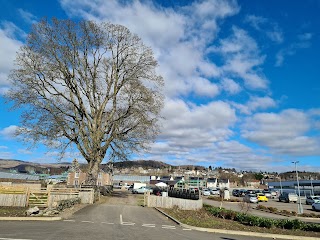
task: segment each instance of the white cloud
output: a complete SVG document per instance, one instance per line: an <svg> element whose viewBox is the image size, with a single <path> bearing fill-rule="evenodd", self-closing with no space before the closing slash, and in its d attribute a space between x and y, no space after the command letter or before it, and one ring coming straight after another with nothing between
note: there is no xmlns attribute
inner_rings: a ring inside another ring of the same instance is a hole
<svg viewBox="0 0 320 240"><path fill-rule="evenodd" d="M33 154L33 151L31 151L27 149L18 149L18 153L21 154L25 155L29 155Z"/></svg>
<svg viewBox="0 0 320 240"><path fill-rule="evenodd" d="M37 17L35 16L31 13L20 8L19 10L18 8L18 11L21 16L27 23L32 24L36 23L37 21Z"/></svg>
<svg viewBox="0 0 320 240"><path fill-rule="evenodd" d="M276 55L276 61L275 66L278 67L282 66L286 57L288 56L292 56L296 54L298 50L308 48L311 46L311 40L313 36L313 34L311 33L305 33L297 36L297 41L296 41L292 43L287 47L280 50L278 52Z"/></svg>
<svg viewBox="0 0 320 240"><path fill-rule="evenodd" d="M255 114L252 118L248 118L243 128L242 136L248 140L269 148L273 152L277 154L292 155L298 156L320 154L319 143L319 139L313 138L307 135L311 128L310 120L305 112L293 109L287 109L289 110L284 110L278 114L274 113L263 113Z"/></svg>
<svg viewBox="0 0 320 240"><path fill-rule="evenodd" d="M0 56L2 56L0 59L0 93L5 93L9 83L7 78L8 78L9 71L12 69L14 60L16 55L16 53L22 44L23 43L18 40L16 40L16 34L18 29L13 23L5 22L3 23L2 24L2 28L0 28Z"/></svg>
<svg viewBox="0 0 320 240"><path fill-rule="evenodd" d="M217 87L212 83L210 78L220 77L221 71L214 63L207 60L206 55L206 48L216 36L219 30L219 26L218 21L235 14L240 10L235 1L195 1L191 5L173 9L158 6L151 2L131 1L133 2L124 2L112 0L108 1L97 0L93 1L79 1L62 0L61 5L70 16L84 17L86 19L92 19L100 21L108 21L121 24L127 27L133 32L138 34L147 45L151 46L159 63L159 71L165 79L165 91L166 95L171 97L182 96L193 94L202 96L207 95L214 96L219 93ZM206 83L205 89L198 88Z"/></svg>
<svg viewBox="0 0 320 240"><path fill-rule="evenodd" d="M224 78L221 83L223 90L224 90L229 93L233 95L234 94L235 94L239 93L242 89L240 85L233 80L229 78Z"/></svg>
<svg viewBox="0 0 320 240"><path fill-rule="evenodd" d="M268 96L261 97L257 96L250 96L250 99L244 104L233 102L230 104L244 114L250 114L258 110L265 110L269 108L273 108L277 106L277 104L275 100Z"/></svg>
<svg viewBox="0 0 320 240"><path fill-rule="evenodd" d="M269 20L269 19L259 16L251 15L247 15L244 21L250 24L253 28L261 33L266 35L270 40L276 43L282 43L284 39L282 30L280 28L275 22Z"/></svg>
<svg viewBox="0 0 320 240"><path fill-rule="evenodd" d="M15 134L18 128L18 126L13 125L9 125L11 126L5 128L1 130L0 131L0 136L4 137L6 139L10 139L15 137Z"/></svg>
<svg viewBox="0 0 320 240"><path fill-rule="evenodd" d="M266 90L268 87L268 81L264 75L263 75L259 66L263 64L265 57L260 55L259 49L255 40L249 36L247 32L237 27L233 27L233 34L229 37L225 39L220 40L220 44L217 48L212 48L211 51L220 53L224 57L226 62L223 68L226 74L231 74L231 76L239 77L243 80L246 87L253 90Z"/></svg>
<svg viewBox="0 0 320 240"><path fill-rule="evenodd" d="M198 155L202 151L211 147L214 142L220 141L226 139L234 133L230 129L236 121L235 111L226 103L219 101L210 103L206 105L194 106L196 105L188 105L181 100L167 100L163 112L164 119L162 123L162 131L158 138L158 142L153 146L152 151L153 155L158 155L161 151L165 150L162 154L166 153L176 156L193 157Z"/></svg>

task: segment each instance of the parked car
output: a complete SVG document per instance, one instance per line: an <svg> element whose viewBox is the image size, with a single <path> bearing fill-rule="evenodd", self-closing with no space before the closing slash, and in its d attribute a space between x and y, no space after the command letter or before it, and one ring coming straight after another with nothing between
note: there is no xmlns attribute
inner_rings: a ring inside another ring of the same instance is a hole
<svg viewBox="0 0 320 240"><path fill-rule="evenodd" d="M202 191L202 195L205 196L210 196L210 190L208 189L203 189Z"/></svg>
<svg viewBox="0 0 320 240"><path fill-rule="evenodd" d="M250 190L246 190L245 195L250 194L254 194L257 192L255 190L249 189Z"/></svg>
<svg viewBox="0 0 320 240"><path fill-rule="evenodd" d="M312 205L312 209L315 211L320 211L320 203L313 203Z"/></svg>
<svg viewBox="0 0 320 240"><path fill-rule="evenodd" d="M134 194L142 194L146 192L152 192L153 191L152 188L144 187L144 186L137 189L133 189L132 192Z"/></svg>
<svg viewBox="0 0 320 240"><path fill-rule="evenodd" d="M262 193L268 198L272 198L272 195L270 191L268 190L263 190Z"/></svg>
<svg viewBox="0 0 320 240"><path fill-rule="evenodd" d="M214 189L213 189L210 191L211 195L220 195L220 189L218 188Z"/></svg>
<svg viewBox="0 0 320 240"><path fill-rule="evenodd" d="M268 198L262 193L257 193L256 196L257 194L257 198L259 202L268 202Z"/></svg>
<svg viewBox="0 0 320 240"><path fill-rule="evenodd" d="M243 189L241 189L240 188L238 197L245 196L245 194L247 190Z"/></svg>
<svg viewBox="0 0 320 240"><path fill-rule="evenodd" d="M233 189L232 194L234 196L238 197L239 195L239 191L241 190L237 189Z"/></svg>
<svg viewBox="0 0 320 240"><path fill-rule="evenodd" d="M292 202L296 203L298 200L298 195L296 193L292 193L282 192L284 193L280 194L279 199L280 203L282 201L288 202L286 203Z"/></svg>
<svg viewBox="0 0 320 240"><path fill-rule="evenodd" d="M271 191L271 198L273 198L273 199L277 197L277 192L275 191Z"/></svg>
<svg viewBox="0 0 320 240"><path fill-rule="evenodd" d="M306 205L312 205L314 203L320 203L320 196L310 196L306 198Z"/></svg>
<svg viewBox="0 0 320 240"><path fill-rule="evenodd" d="M252 203L258 203L258 199L256 195L257 194L247 194L243 197L243 201L245 202Z"/></svg>

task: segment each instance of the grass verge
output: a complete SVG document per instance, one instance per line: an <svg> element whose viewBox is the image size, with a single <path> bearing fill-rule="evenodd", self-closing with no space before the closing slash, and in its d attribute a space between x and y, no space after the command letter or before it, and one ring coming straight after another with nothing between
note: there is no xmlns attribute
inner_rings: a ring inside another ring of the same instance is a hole
<svg viewBox="0 0 320 240"><path fill-rule="evenodd" d="M236 221L223 219L212 216L205 208L195 211L181 210L177 208L171 209L160 209L176 219L181 222L188 225L205 228L209 228L240 231L255 232L288 235L302 236L315 237L320 238L320 232L316 232L297 230L291 230L276 228L266 228L250 226L244 225Z"/></svg>
<svg viewBox="0 0 320 240"><path fill-rule="evenodd" d="M0 217L24 217L26 216L26 212L27 208L21 207L0 207Z"/></svg>

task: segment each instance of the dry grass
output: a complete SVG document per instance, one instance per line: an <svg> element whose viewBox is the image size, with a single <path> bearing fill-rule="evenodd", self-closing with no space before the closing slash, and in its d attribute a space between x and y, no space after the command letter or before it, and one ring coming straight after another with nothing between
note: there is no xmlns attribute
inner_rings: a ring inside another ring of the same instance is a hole
<svg viewBox="0 0 320 240"><path fill-rule="evenodd" d="M22 217L26 216L26 212L27 208L21 207L5 207L1 206L0 209L0 217Z"/></svg>

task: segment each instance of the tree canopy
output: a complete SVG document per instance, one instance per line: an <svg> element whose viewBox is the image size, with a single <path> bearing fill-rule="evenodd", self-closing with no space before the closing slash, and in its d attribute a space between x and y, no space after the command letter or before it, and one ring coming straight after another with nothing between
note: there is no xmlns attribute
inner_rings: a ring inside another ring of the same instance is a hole
<svg viewBox="0 0 320 240"><path fill-rule="evenodd" d="M90 21L75 21L53 19L49 21L45 19L33 26L25 44L18 52L16 57L15 66L10 75L12 86L7 96L9 100L13 101L14 106L23 110L21 117L21 126L18 133L22 135L24 140L31 143L43 143L50 147L58 148L62 154L69 146L74 144L88 164L87 184L95 184L100 164L104 158L112 161L118 159L125 159L129 154L147 149L149 145L155 138L159 131L158 121L163 103L163 97L161 90L163 79L156 71L157 63L150 48L144 45L141 39L123 26L105 22L101 23Z"/></svg>

